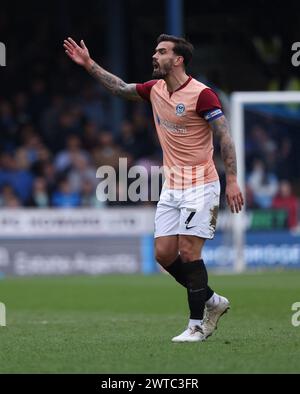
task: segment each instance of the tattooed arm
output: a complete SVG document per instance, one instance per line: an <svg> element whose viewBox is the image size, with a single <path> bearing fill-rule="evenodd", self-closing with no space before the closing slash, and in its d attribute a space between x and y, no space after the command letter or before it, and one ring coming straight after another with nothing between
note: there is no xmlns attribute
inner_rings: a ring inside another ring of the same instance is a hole
<svg viewBox="0 0 300 394"><path fill-rule="evenodd" d="M242 194L238 185L237 180L237 172L236 155L235 150L234 143L230 134L229 130L229 126L227 120L224 115L212 121L211 120L210 125L213 131L219 140L220 144L221 151L221 155L224 163L226 176L226 196L227 202L230 207L232 212L236 212L237 213L241 210L244 203Z"/></svg>
<svg viewBox="0 0 300 394"><path fill-rule="evenodd" d="M220 144L221 151L221 155L224 162L226 175L226 179L236 180L237 174L236 156L234 144L231 135L230 135L228 122L224 115L209 123L211 128L219 140Z"/></svg>
<svg viewBox="0 0 300 394"><path fill-rule="evenodd" d="M76 63L82 66L98 81L107 89L113 94L118 96L129 100L142 101L142 99L139 95L136 90L136 84L128 84L118 77L108 72L91 59L89 52L82 39L79 47L73 39L69 37L67 40L64 40L64 46L66 54Z"/></svg>
<svg viewBox="0 0 300 394"><path fill-rule="evenodd" d="M92 60L85 67L88 72L113 94L118 96L129 100L142 101L142 99L139 95L136 90L136 84L132 83L128 84L118 77L110 73L105 70Z"/></svg>

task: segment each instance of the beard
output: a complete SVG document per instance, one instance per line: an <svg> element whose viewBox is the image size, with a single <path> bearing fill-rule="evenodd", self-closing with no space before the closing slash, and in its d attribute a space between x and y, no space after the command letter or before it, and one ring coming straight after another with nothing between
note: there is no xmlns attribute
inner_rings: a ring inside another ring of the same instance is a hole
<svg viewBox="0 0 300 394"><path fill-rule="evenodd" d="M153 69L152 77L156 79L165 79L169 74L171 70L173 65L172 64L172 60L168 60L170 61L162 66L157 65L159 66L158 67Z"/></svg>

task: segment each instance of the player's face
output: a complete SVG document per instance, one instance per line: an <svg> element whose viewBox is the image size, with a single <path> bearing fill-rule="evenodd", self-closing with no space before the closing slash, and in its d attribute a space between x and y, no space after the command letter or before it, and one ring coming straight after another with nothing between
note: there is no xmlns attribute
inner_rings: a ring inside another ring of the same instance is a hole
<svg viewBox="0 0 300 394"><path fill-rule="evenodd" d="M178 57L173 51L174 43L166 41L164 42L160 42L156 48L154 54L152 58L153 70L152 77L159 79L164 79L169 74L173 67L175 62Z"/></svg>

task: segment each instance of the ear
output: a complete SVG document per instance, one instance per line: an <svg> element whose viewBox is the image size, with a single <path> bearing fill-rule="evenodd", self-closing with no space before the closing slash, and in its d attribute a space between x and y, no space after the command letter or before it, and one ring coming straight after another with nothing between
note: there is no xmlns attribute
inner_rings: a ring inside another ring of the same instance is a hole
<svg viewBox="0 0 300 394"><path fill-rule="evenodd" d="M184 60L183 56L177 56L177 57L175 61L175 65L178 66L182 65L184 64Z"/></svg>

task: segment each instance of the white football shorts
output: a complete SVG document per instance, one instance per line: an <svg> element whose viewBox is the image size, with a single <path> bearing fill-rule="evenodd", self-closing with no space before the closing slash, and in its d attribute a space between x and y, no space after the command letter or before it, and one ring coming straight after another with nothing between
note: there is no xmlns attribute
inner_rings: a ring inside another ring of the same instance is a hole
<svg viewBox="0 0 300 394"><path fill-rule="evenodd" d="M155 238L172 235L192 235L207 239L213 239L216 228L216 224L219 206L220 192L220 185L219 180L202 185L182 190L174 189L170 189L163 187L157 207L155 218L155 227L154 236Z"/></svg>

